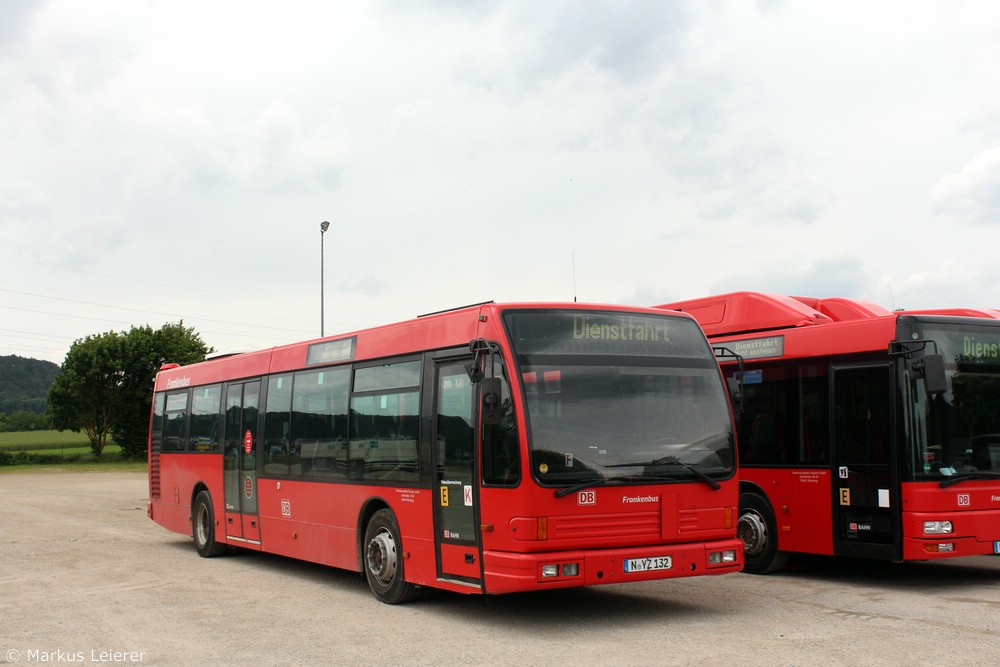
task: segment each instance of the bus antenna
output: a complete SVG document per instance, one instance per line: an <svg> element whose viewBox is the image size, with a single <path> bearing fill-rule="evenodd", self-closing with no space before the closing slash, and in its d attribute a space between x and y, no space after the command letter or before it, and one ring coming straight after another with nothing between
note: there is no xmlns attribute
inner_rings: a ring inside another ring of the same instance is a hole
<svg viewBox="0 0 1000 667"><path fill-rule="evenodd" d="M576 304L577 300L576 271L575 270L575 253L571 252L572 269L573 285L573 302Z"/></svg>

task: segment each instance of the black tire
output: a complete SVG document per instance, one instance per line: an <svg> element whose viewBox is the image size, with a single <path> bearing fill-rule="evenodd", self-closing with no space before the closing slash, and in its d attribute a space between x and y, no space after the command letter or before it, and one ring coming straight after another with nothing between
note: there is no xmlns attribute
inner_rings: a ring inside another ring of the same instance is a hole
<svg viewBox="0 0 1000 667"><path fill-rule="evenodd" d="M215 520L211 497L208 491L204 490L198 493L192 506L192 533L197 551L200 556L206 558L221 556L226 552L226 545L216 541Z"/></svg>
<svg viewBox="0 0 1000 667"><path fill-rule="evenodd" d="M767 574L780 570L787 563L789 554L778 550L776 523L773 512L767 500L757 493L747 492L739 495L739 517L737 534L744 544L744 572L755 574Z"/></svg>
<svg viewBox="0 0 1000 667"><path fill-rule="evenodd" d="M373 515L367 525L363 542L362 562L366 579L373 594L380 601L387 604L400 604L412 600L419 587L405 581L400 532L394 514L388 509L380 509Z"/></svg>

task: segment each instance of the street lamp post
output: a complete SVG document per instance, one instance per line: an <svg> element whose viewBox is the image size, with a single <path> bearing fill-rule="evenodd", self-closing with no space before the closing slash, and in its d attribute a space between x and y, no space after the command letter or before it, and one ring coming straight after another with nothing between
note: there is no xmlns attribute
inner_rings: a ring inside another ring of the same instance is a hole
<svg viewBox="0 0 1000 667"><path fill-rule="evenodd" d="M320 223L321 237L321 318L321 337L323 337L325 332L324 331L325 318L324 313L325 302L324 287L324 236L330 225L329 221L324 221Z"/></svg>

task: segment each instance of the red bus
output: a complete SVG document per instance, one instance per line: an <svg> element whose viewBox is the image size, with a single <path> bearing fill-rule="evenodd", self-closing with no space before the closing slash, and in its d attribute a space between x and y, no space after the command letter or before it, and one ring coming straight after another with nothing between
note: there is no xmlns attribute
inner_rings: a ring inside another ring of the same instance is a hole
<svg viewBox="0 0 1000 667"><path fill-rule="evenodd" d="M742 291L659 306L694 315L712 343L742 358L742 371L733 357L720 358L725 374L743 379L737 406L740 473L740 514L738 532L744 544L746 572L765 573L782 568L791 552L908 561L1000 553L1000 311L963 309L892 312L872 303L839 298L817 299Z"/></svg>
<svg viewBox="0 0 1000 667"><path fill-rule="evenodd" d="M156 376L149 442L149 517L169 530L193 536L198 553L210 558L232 547L264 551L363 573L377 599L387 603L405 602L419 586L486 594L737 572L742 567L742 544L736 536L738 490L733 416L722 375L703 333L692 317L660 310L574 304L485 304L425 316L397 324L184 366L166 365Z"/></svg>

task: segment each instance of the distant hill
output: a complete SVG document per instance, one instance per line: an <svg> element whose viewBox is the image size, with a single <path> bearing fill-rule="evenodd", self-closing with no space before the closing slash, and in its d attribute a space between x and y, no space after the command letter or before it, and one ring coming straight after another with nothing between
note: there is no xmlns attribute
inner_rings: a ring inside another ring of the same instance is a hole
<svg viewBox="0 0 1000 667"><path fill-rule="evenodd" d="M61 368L55 363L11 355L9 356L0 356L0 413L9 414L16 410L25 410L41 414L46 412L48 390Z"/></svg>

